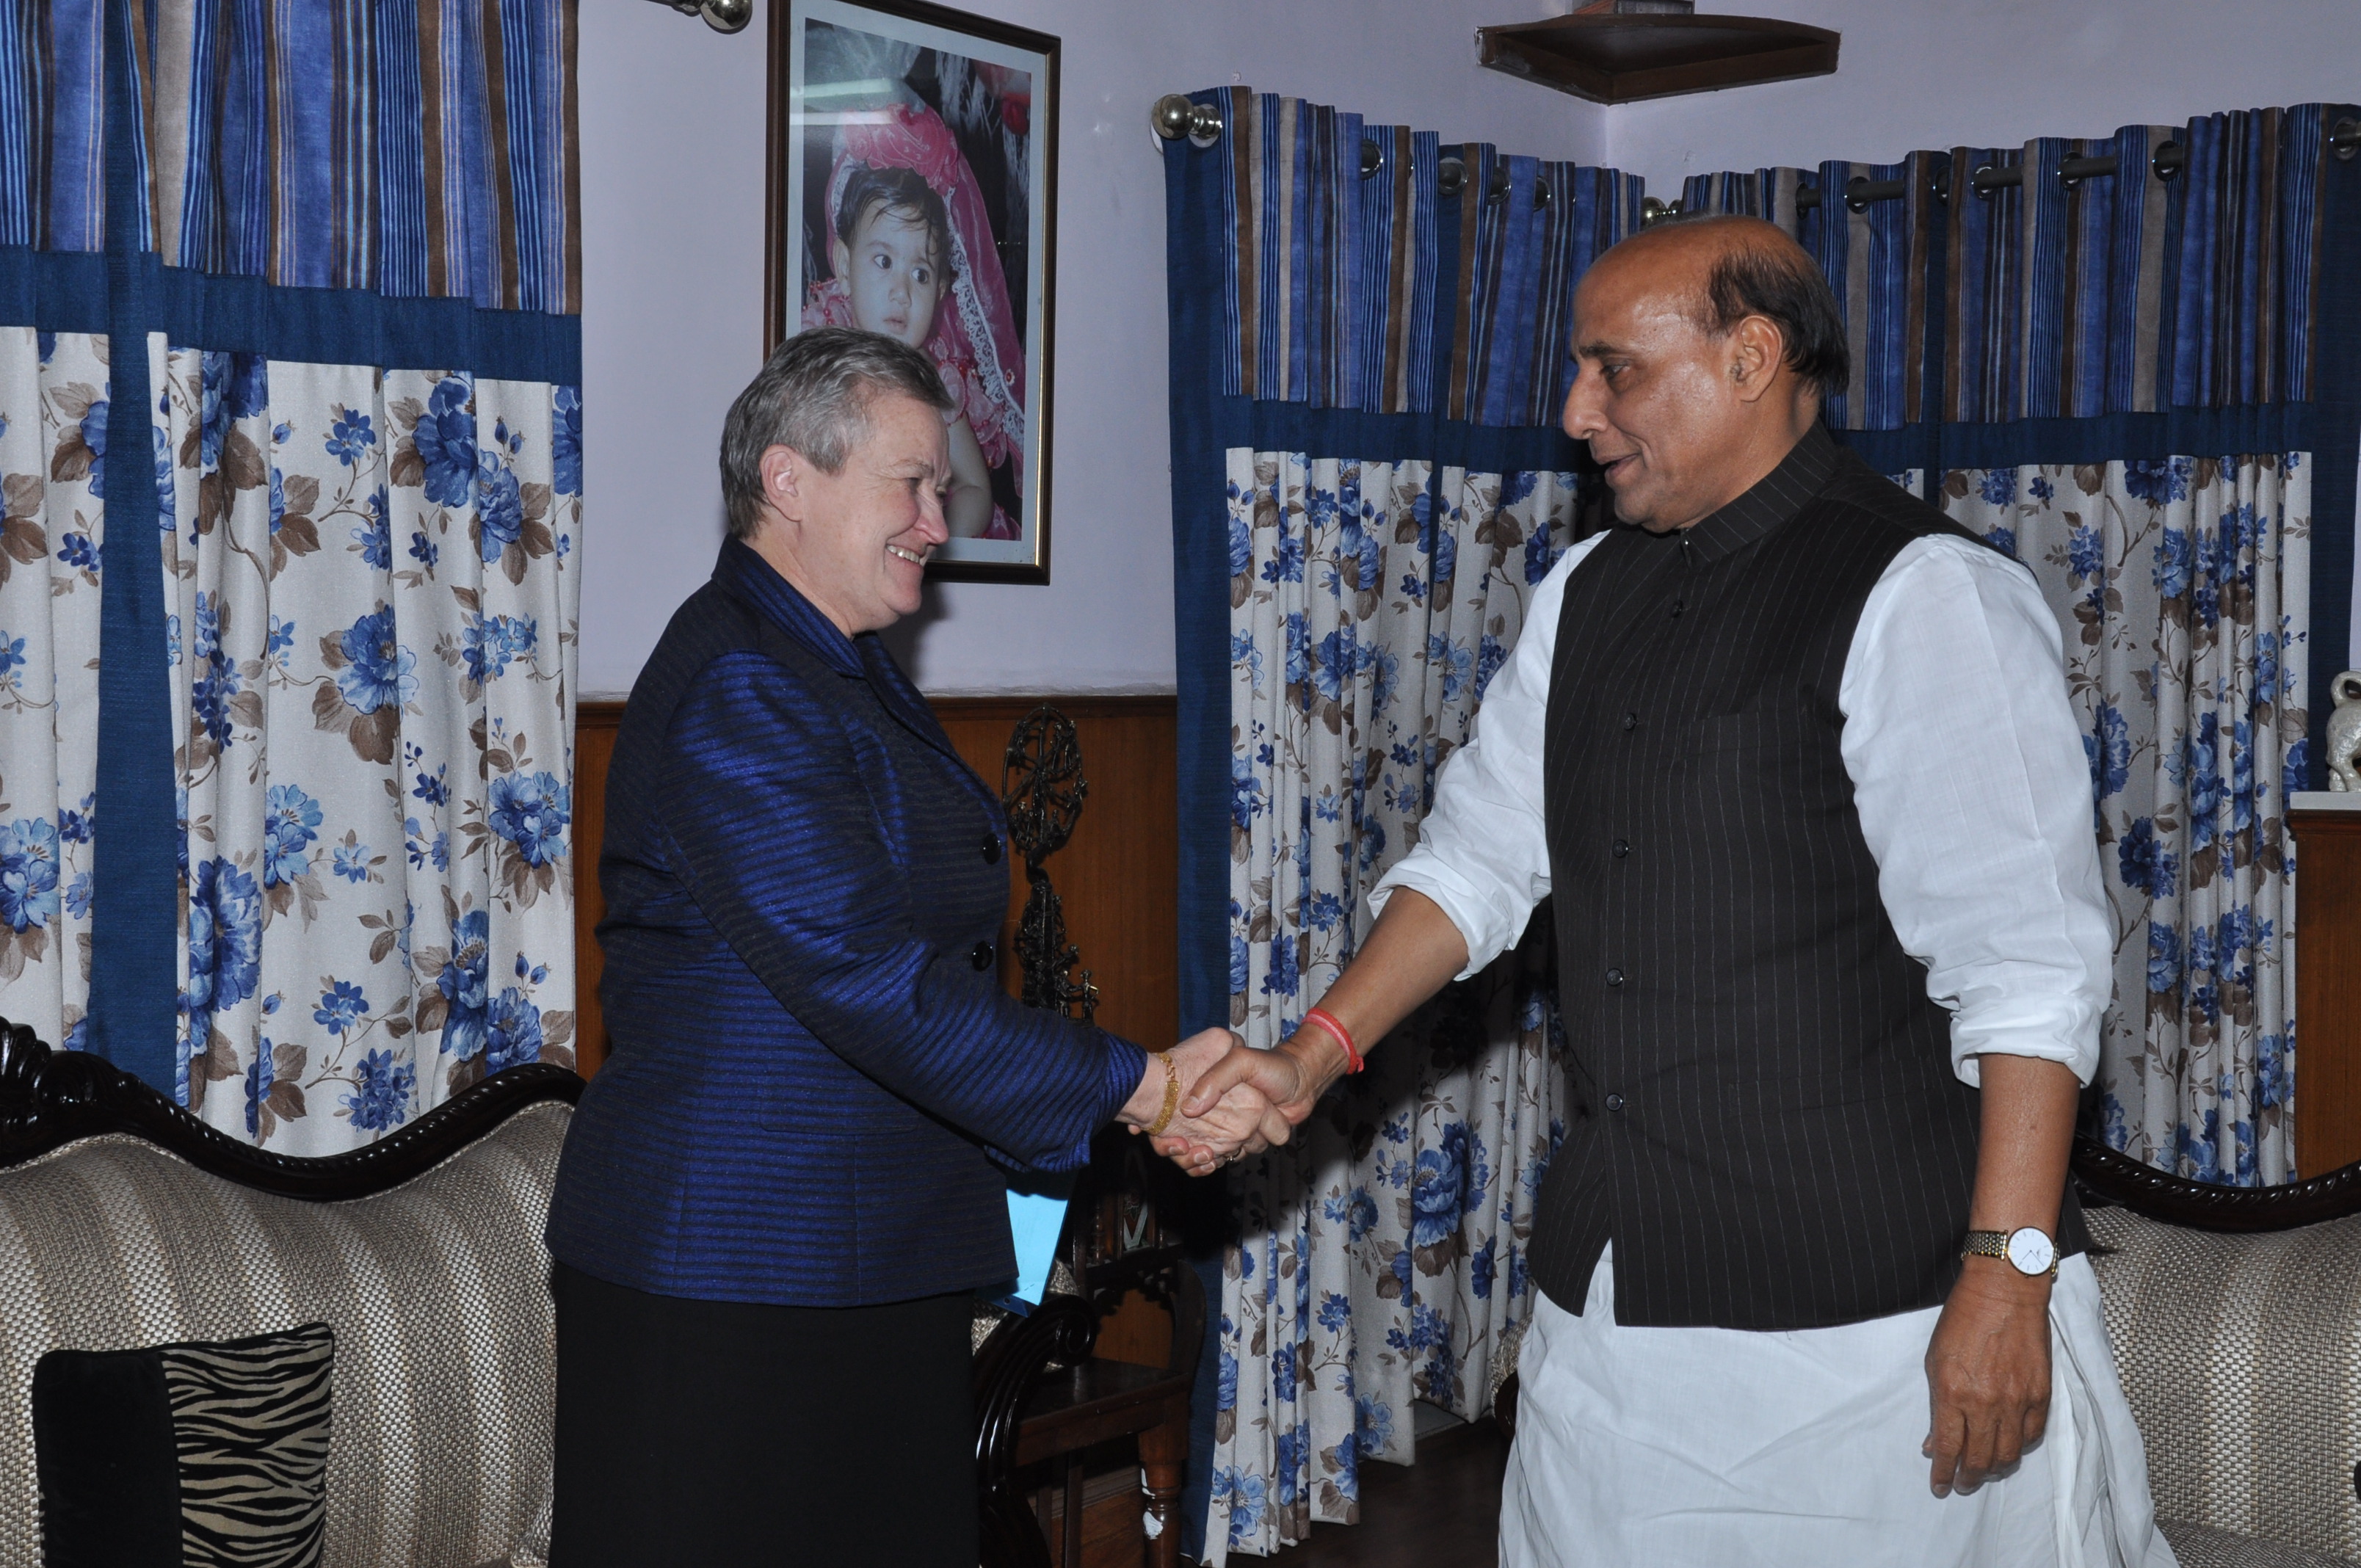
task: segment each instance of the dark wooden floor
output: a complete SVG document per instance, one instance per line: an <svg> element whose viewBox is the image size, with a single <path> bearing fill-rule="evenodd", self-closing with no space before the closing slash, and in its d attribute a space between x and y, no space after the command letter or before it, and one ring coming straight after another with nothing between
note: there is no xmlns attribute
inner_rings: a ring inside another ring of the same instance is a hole
<svg viewBox="0 0 2361 1568"><path fill-rule="evenodd" d="M1371 1462L1361 1470L1361 1522L1351 1527L1315 1523L1311 1540L1263 1561L1272 1568L1425 1568L1437 1563L1455 1568L1495 1568L1500 1485L1510 1442L1489 1419L1422 1438L1413 1467ZM1252 1564L1257 1560L1233 1554L1234 1564Z"/></svg>

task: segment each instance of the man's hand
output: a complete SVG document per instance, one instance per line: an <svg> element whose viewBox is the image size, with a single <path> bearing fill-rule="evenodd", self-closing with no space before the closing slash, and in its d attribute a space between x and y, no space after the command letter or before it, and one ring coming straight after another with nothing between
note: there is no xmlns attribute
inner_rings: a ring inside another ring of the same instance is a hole
<svg viewBox="0 0 2361 1568"><path fill-rule="evenodd" d="M1180 1088L1174 1115L1163 1132L1151 1140L1158 1153L1173 1158L1192 1175L1203 1175L1246 1152L1258 1152L1268 1144L1262 1132L1267 1122L1285 1127L1271 1115L1264 1095L1249 1084L1225 1084L1210 1093L1200 1093L1209 1069L1226 1060L1230 1052L1245 1047L1226 1028L1200 1031L1169 1051ZM1137 1135L1161 1116L1166 1080L1160 1068L1152 1061L1139 1089L1121 1115Z"/></svg>
<svg viewBox="0 0 2361 1568"><path fill-rule="evenodd" d="M2045 1432L2051 1392L2050 1332L2048 1313L2050 1280L2023 1276L2003 1259L1971 1255L1941 1313L1925 1359L1930 1396L1930 1431L1921 1452L1932 1461L1930 1482L1935 1496L1972 1493L1985 1481L2008 1472Z"/></svg>
<svg viewBox="0 0 2361 1568"><path fill-rule="evenodd" d="M1178 1125L1166 1136L1156 1140L1156 1147L1192 1174L1203 1175L1238 1155L1253 1154L1289 1141L1294 1127L1302 1122L1343 1067L1342 1058L1324 1035L1313 1031L1312 1036L1301 1034L1272 1050L1257 1050L1238 1043L1191 1086L1180 1107L1186 1117L1235 1117L1241 1094L1257 1113L1256 1125L1236 1146L1235 1154L1190 1136L1188 1125ZM1333 1064L1323 1059L1323 1047L1336 1058Z"/></svg>
<svg viewBox="0 0 2361 1568"><path fill-rule="evenodd" d="M1268 1051L1249 1048L1225 1030L1209 1030L1185 1042L1173 1058L1182 1068L1181 1117L1154 1141L1155 1148L1194 1175L1203 1175L1235 1158L1285 1143L1347 1065L1342 1047L1323 1030L1312 1026ZM1356 956L1319 1002L1365 1045L1377 1042L1467 964L1466 942L1439 905L1413 889L1397 889ZM1221 1041L1227 1053L1201 1071L1181 1054L1209 1039ZM1152 1123L1154 1113L1126 1119L1137 1126ZM1254 1117L1252 1130L1241 1130L1250 1111Z"/></svg>

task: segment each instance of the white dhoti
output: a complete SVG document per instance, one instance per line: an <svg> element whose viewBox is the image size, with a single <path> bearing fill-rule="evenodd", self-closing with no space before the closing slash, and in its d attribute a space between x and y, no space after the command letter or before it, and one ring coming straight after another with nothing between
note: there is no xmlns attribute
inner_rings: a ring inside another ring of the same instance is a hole
<svg viewBox="0 0 2361 1568"><path fill-rule="evenodd" d="M1930 1416L1923 1360L1939 1308L1824 1329L1777 1332L1620 1326L1614 1320L1611 1255L1601 1255L1580 1318L1541 1298L1521 1349L1517 1431L1504 1483L1499 1546L1502 1568L2175 1568L2172 1552L2154 1525L2142 1443L2116 1376L2094 1274L2081 1255L2061 1264L2051 1299L2052 1395L2047 1433L2013 1473L1968 1495L1935 1497L1922 1448Z"/></svg>

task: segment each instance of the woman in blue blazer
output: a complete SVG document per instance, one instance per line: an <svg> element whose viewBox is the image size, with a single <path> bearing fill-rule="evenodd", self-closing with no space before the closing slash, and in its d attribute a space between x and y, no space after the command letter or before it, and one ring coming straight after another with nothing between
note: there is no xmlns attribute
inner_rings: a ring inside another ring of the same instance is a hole
<svg viewBox="0 0 2361 1568"><path fill-rule="evenodd" d="M1003 1171L1073 1169L1109 1119L1215 1149L1235 1148L1261 1110L1245 1092L1197 1124L1175 1119L1180 1095L1229 1043L1216 1029L1157 1056L1097 1028L1016 1004L995 982L994 944L1009 896L1005 821L994 795L967 767L873 632L919 607L926 556L944 540L950 400L925 356L880 335L831 328L785 344L729 411L720 458L730 527L711 580L678 610L632 690L609 773L602 997L613 1053L584 1095L566 1144L549 1227L559 1314L555 1564L882 1563L972 1568L976 1560L968 1340L972 1291L1014 1277Z"/></svg>

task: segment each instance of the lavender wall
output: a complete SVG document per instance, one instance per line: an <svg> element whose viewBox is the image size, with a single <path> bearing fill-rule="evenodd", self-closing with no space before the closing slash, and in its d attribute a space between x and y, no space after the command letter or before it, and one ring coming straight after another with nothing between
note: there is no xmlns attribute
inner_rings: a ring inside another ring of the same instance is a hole
<svg viewBox="0 0 2361 1568"><path fill-rule="evenodd" d="M1811 166L1830 158L1888 162L1915 148L2016 144L2037 136L2106 136L2125 123L2178 124L2199 113L2361 97L2361 8L2351 0L1781 0L1760 10L1843 33L1839 71L1833 76L1627 105L1607 114L1603 147L1609 162L1647 177L1652 192L1672 200L1687 174L1763 166Z"/></svg>
<svg viewBox="0 0 2361 1568"><path fill-rule="evenodd" d="M967 0L977 9L1064 38L1053 484L1053 586L944 585L896 638L919 683L930 692L1170 690L1172 679L1161 170L1146 108L1161 93L1240 82L1521 151L1600 161L1642 174L1667 197L1689 172L1846 157L1884 159L1914 148L2104 133L2131 121L2169 123L2213 110L2361 95L2361 6L2340 0L1777 0L1776 14L1844 32L1843 68L1836 76L1602 110L1474 66L1473 27L1564 8L1538 0ZM721 530L712 451L726 403L757 366L762 334L765 21L727 38L649 0L584 0L580 55L586 286L585 371L591 508L584 563L582 689L594 696L625 691L674 607L704 578Z"/></svg>
<svg viewBox="0 0 2361 1568"><path fill-rule="evenodd" d="M1474 26L1547 13L1543 0L969 0L969 8L1060 36L1064 43L1058 247L1051 586L937 585L927 611L896 631L906 661L928 692L1170 690L1172 678L1162 156L1146 125L1148 104L1164 93L1240 82L1525 152L1585 157L1599 112L1473 65ZM713 451L727 402L758 367L762 345L766 19L730 38L647 0L584 0L579 60L586 301L584 325L588 513L584 554L581 685L591 696L625 692L672 611L707 576L721 529Z"/></svg>
<svg viewBox="0 0 2361 1568"><path fill-rule="evenodd" d="M1647 178L1652 191L1672 200L1688 174L1763 166L1809 166L1833 157L1884 163L1916 148L2017 144L2037 136L2104 137L2125 124L2179 124L2200 113L2361 98L2361 6L2349 0L1778 0L1776 15L1843 32L1840 70L1835 76L1625 106L1605 115L1603 159ZM2350 663L2361 668L2361 576L2356 576Z"/></svg>

